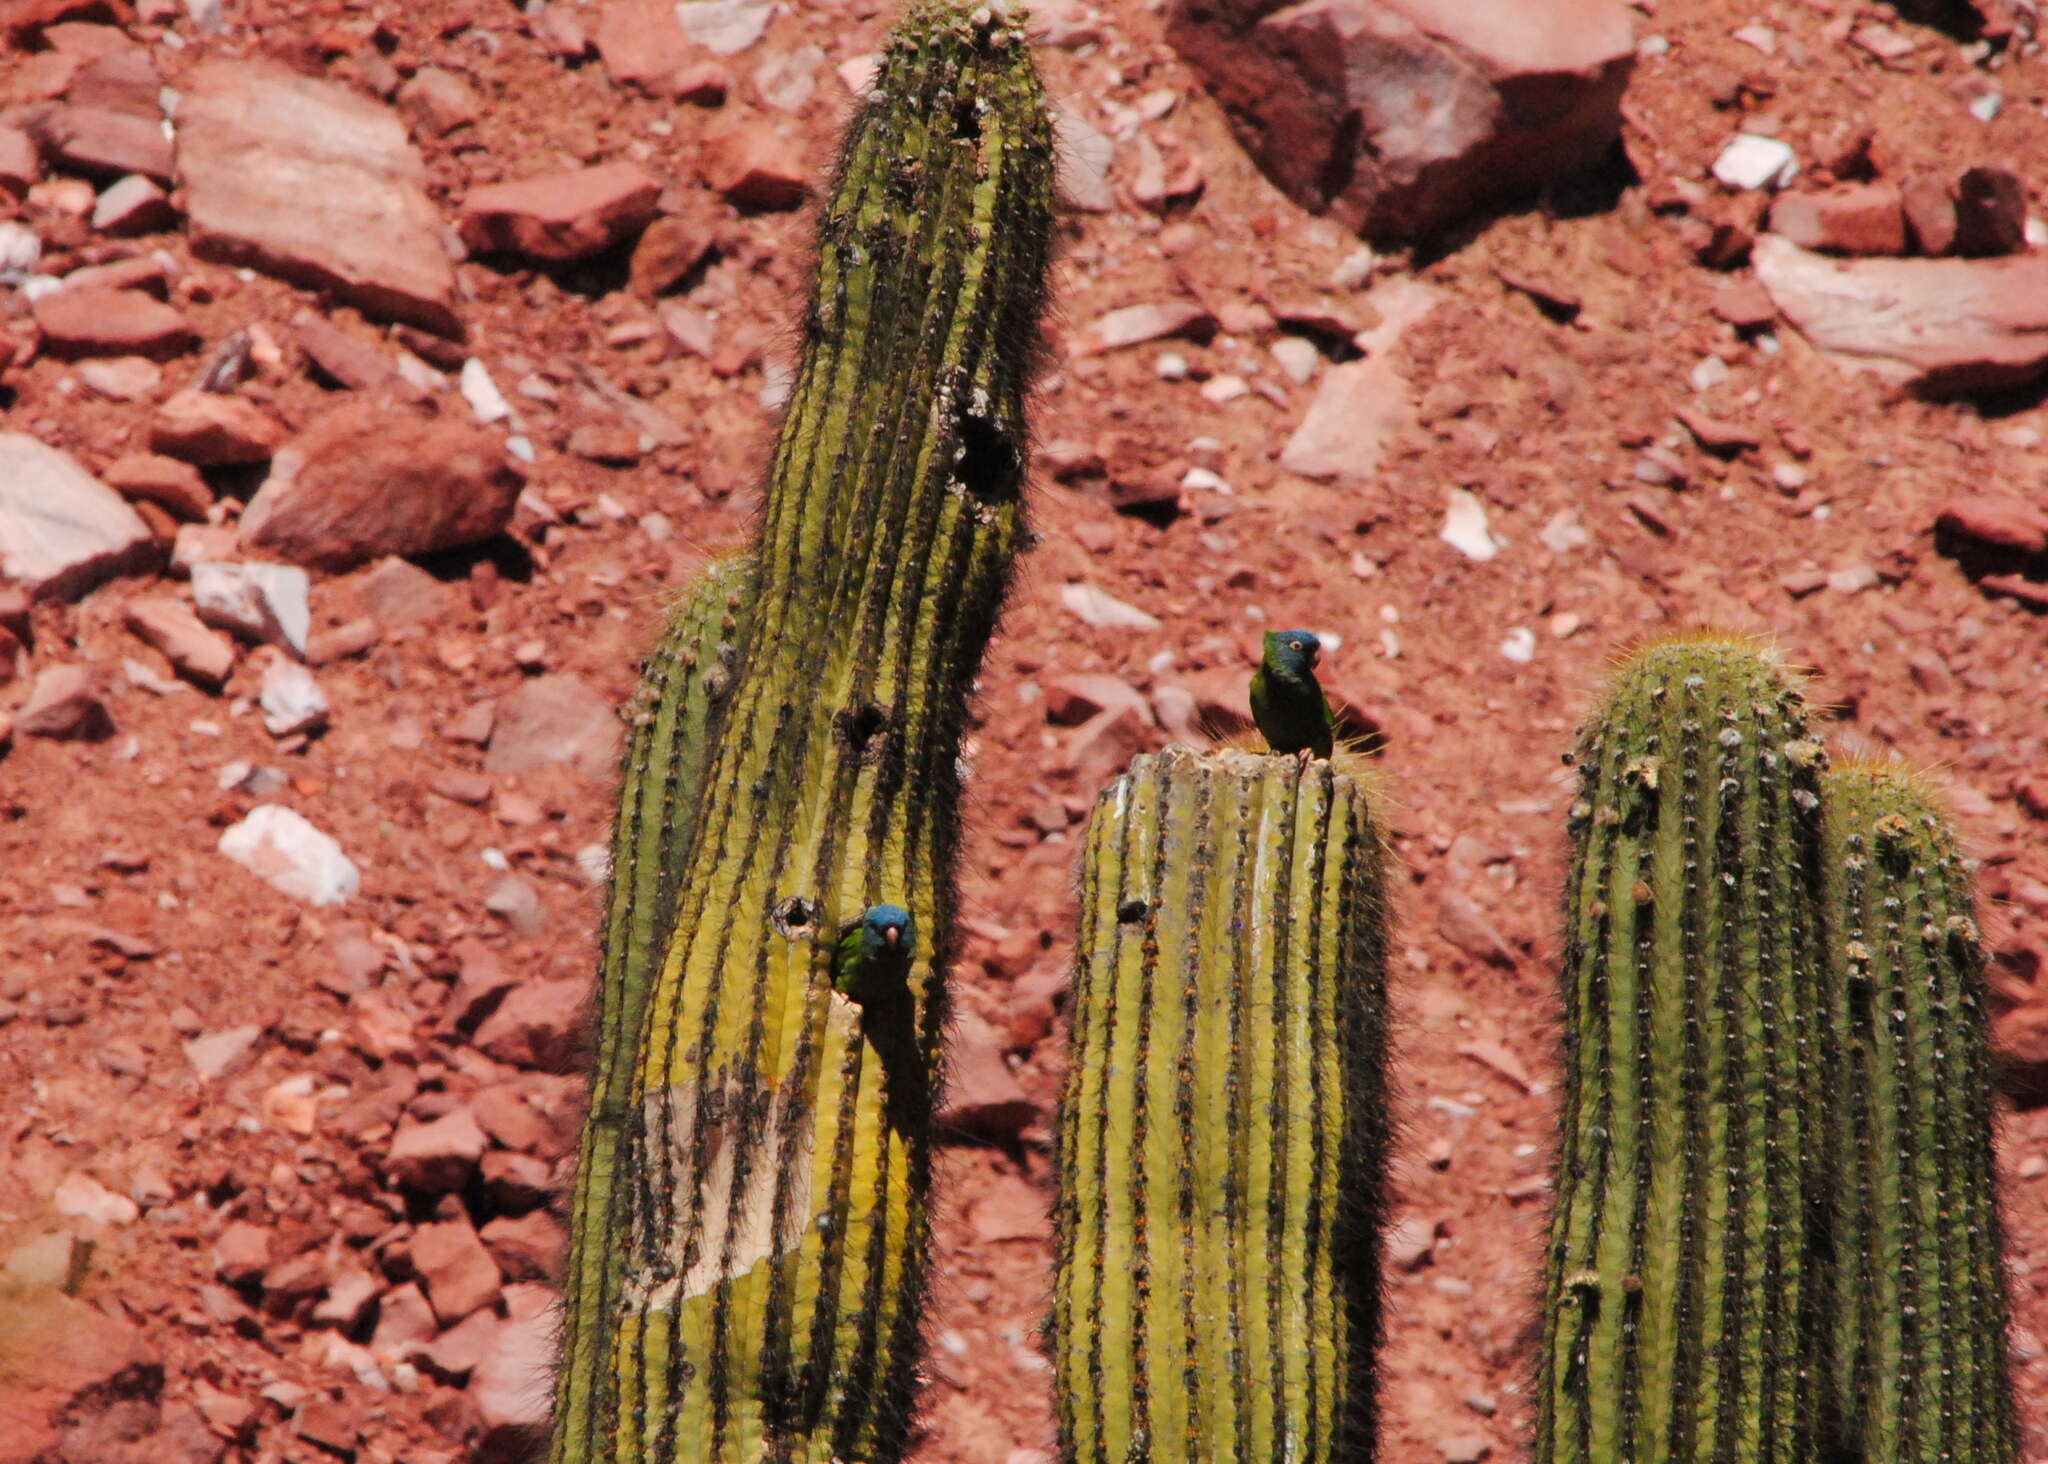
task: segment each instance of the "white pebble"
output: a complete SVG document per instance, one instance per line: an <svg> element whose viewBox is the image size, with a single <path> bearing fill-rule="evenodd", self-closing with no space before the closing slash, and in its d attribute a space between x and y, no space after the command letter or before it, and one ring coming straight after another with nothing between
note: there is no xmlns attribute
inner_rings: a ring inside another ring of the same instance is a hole
<svg viewBox="0 0 2048 1464"><path fill-rule="evenodd" d="M1724 148L1711 167L1714 177L1730 189L1747 190L1784 187L1796 176L1798 169L1796 156L1790 147L1779 139L1748 133L1738 133Z"/></svg>

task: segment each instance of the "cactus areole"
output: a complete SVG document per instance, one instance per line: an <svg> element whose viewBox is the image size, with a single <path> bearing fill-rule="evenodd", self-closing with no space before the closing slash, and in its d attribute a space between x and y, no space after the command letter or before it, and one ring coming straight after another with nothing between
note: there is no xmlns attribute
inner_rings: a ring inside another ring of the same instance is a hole
<svg viewBox="0 0 2048 1464"><path fill-rule="evenodd" d="M564 1356L551 1456L559 1464L593 1461L886 1463L902 1455L915 1377L927 1252L930 1125L945 1012L941 972L952 938L959 753L968 697L1000 607L1023 526L1024 398L1035 353L1052 220L1052 131L1020 23L998 9L920 0L899 21L845 142L819 221L814 292L802 322L803 350L767 476L751 596L660 959L648 973L608 1208L597 1224L607 1261L572 1271L566 1306L579 1347ZM906 909L915 929L899 1000L853 1001L833 989L833 952L845 928L882 902Z"/></svg>
<svg viewBox="0 0 2048 1464"><path fill-rule="evenodd" d="M1539 1359L1537 1464L1813 1464L1814 1364L1818 1330L1809 1258L1819 1132L1810 1051L1819 1012L1818 744L1810 740L1797 686L1772 657L1737 639L1701 635L1651 645L1620 669L1577 745L1580 791L1571 813L1572 856L1564 913L1564 1095Z"/></svg>
<svg viewBox="0 0 2048 1464"><path fill-rule="evenodd" d="M1069 1074L1060 1112L1053 1356L1062 1449L1068 1464L1261 1460L1359 1464L1373 1456L1375 1348L1379 1339L1378 1254L1388 1124L1385 1091L1385 944L1381 835L1364 784L1331 761L1172 749L1142 758L1098 800L1084 853Z"/></svg>

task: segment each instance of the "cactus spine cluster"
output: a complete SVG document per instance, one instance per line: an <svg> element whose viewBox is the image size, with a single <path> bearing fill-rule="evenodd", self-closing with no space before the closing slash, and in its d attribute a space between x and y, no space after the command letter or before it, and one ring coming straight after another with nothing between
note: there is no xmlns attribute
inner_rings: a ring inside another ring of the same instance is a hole
<svg viewBox="0 0 2048 1464"><path fill-rule="evenodd" d="M997 8L919 0L897 26L843 148L818 229L818 265L799 367L773 455L735 670L628 1065L623 1128L604 1212L579 1215L607 1255L569 1273L570 1336L596 1339L565 1356L562 1392L588 1401L556 1414L555 1461L886 1462L901 1456L914 1377L928 1236L929 1129L945 1010L941 973L951 937L959 748L968 696L1006 587L1022 526L1023 400L1033 360L1051 230L1052 132L1020 23ZM856 1003L833 991L832 958L842 928L885 900L908 908L916 930L903 999Z"/></svg>
<svg viewBox="0 0 2048 1464"><path fill-rule="evenodd" d="M627 711L628 731L622 764L620 800L613 831L610 880L593 1017L593 1053L589 1111L580 1146L567 1267L573 1291L588 1304L565 1312L556 1408L567 1437L586 1431L593 1385L603 1358L602 1322L616 1296L619 1249L605 1245L605 1227L617 1182L619 1146L627 1126L635 1049L649 980L670 936L680 873L701 799L708 755L729 692L752 575L751 561L738 557L710 565L672 605Z"/></svg>
<svg viewBox="0 0 2048 1464"><path fill-rule="evenodd" d="M1373 1352L1379 1338L1378 1251L1388 1122L1385 1089L1385 944L1381 833L1364 784L1331 763L1224 751L1201 757L1179 748L1141 759L1099 799L1084 851L1070 1072L1060 1114L1053 1351L1063 1452L1071 1464L1268 1459L1313 1463L1370 1458L1374 1426Z"/></svg>
<svg viewBox="0 0 2048 1464"><path fill-rule="evenodd" d="M1820 1013L1818 745L1809 738L1798 687L1773 660L1742 641L1702 636L1653 645L1621 669L1579 741L1563 968L1566 1047L1558 1183L1547 1258L1536 1460L1548 1464L1810 1464L1814 1404L1811 1359L1818 1326L1809 1265L1813 1162L1823 1138L1810 1107L1818 1095L1809 1048Z"/></svg>
<svg viewBox="0 0 2048 1464"><path fill-rule="evenodd" d="M1844 1457L1894 1464L2013 1464L2019 1443L2006 1358L2008 1302L2004 1284L1991 1140L1991 1083L1983 973L1972 880L1933 791L1898 766L1858 763L1828 770L1823 781L1831 1043L1828 1066L1838 1125L1833 1242L1838 1278L1832 1361Z"/></svg>

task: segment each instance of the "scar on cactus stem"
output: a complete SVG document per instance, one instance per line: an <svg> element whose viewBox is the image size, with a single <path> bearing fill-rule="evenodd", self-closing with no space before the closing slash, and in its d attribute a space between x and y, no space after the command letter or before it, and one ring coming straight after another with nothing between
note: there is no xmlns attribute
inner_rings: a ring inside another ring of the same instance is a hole
<svg viewBox="0 0 2048 1464"><path fill-rule="evenodd" d="M1992 1141L1992 1083L1984 973L1972 870L1948 825L1941 796L1924 778L1893 762L1857 760L1823 775L1829 1029L1841 1038L1827 1047L1826 1079L1836 1104L1833 1242L1835 1273L1831 1400L1841 1457L1873 1460L1951 1459L1979 1464L2014 1464L2020 1445L2006 1345L2009 1318Z"/></svg>
<svg viewBox="0 0 2048 1464"><path fill-rule="evenodd" d="M1172 748L1140 759L1099 797L1084 849L1069 1072L1059 1114L1052 1348L1062 1454L1069 1464L1173 1464L1278 1457L1313 1464L1371 1459L1375 1435L1374 1354L1380 1333L1378 1266L1387 1144L1384 857L1379 820L1359 758L1323 760Z"/></svg>
<svg viewBox="0 0 2048 1464"><path fill-rule="evenodd" d="M816 271L802 354L769 466L737 666L631 1053L617 1183L603 1215L585 1214L606 1261L571 1273L565 1308L596 1344L565 1356L555 1428L554 1464L895 1463L907 1445L930 1230L931 1115L946 1009L942 970L953 939L959 752L969 698L1021 539L1024 414L1051 237L1052 132L1020 20L995 7L920 0L898 22L847 137L817 223ZM869 1009L833 989L837 934L880 900L899 904L915 923L899 986Z"/></svg>
<svg viewBox="0 0 2048 1464"><path fill-rule="evenodd" d="M1818 1317L1809 1270L1815 1158L1821 1146L1810 1045L1819 1011L1817 744L1809 737L1799 681L1768 648L1741 638L1702 632L1646 645L1618 668L1576 746L1581 788L1570 813L1571 863L1563 913L1564 1085L1556 1198L1551 1220L1538 1381L1537 1464L1810 1464Z"/></svg>
<svg viewBox="0 0 2048 1464"><path fill-rule="evenodd" d="M567 1266L571 1289L598 1299L594 1307L564 1312L557 1412L575 1429L585 1426L590 1373L601 1355L600 1329L591 1323L608 1308L617 1291L616 1255L608 1252L602 1233L615 1193L619 1149L630 1107L631 1069L650 975L669 939L679 876L695 822L712 738L729 695L753 572L750 560L736 557L709 565L673 602L624 715L628 725L613 832L603 949L592 1019L593 1055L589 1109L578 1157Z"/></svg>

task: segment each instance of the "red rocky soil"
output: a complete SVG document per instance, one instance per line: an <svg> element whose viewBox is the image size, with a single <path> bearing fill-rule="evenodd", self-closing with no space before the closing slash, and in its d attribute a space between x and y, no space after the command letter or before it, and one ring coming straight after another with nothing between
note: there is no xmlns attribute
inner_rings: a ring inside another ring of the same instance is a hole
<svg viewBox="0 0 2048 1464"><path fill-rule="evenodd" d="M0 1459L450 1461L529 1420L561 1227L549 1211L576 1125L575 1016L590 974L616 720L665 592L744 535L789 351L813 187L889 17L875 0L692 8L693 40L666 6L449 0L32 0L13 7L0 62L0 542L0 618L0 1214L0 1258L21 1302L0 1313ZM988 661L973 740L958 1052L921 1461L1034 1464L1049 1458L1047 1140L1062 1064L1072 858L1092 797L1126 759L1238 701L1261 628L1301 623L1330 637L1329 681L1384 730L1400 876L1399 1107L1384 1458L1406 1464L1516 1457L1531 1419L1524 1381L1556 1085L1553 964L1570 730L1618 644L1696 621L1766 633L1811 667L1832 736L1941 769L1982 868L2011 1089L2048 1099L2048 497L2039 384L2041 295L1991 286L1988 332L1893 370L1997 396L1920 396L1819 353L1812 304L1765 296L1748 264L1770 197L1710 171L1737 131L1782 140L1800 164L1781 232L1844 251L1971 248L1959 290L2040 260L2048 74L2007 15L1977 42L1857 0L1642 0L1621 138L1634 171L1377 256L1265 183L1149 4L1075 2L1042 16L1047 81L1073 120L1053 368L1037 400L1036 547ZM2048 1107L2002 1123L2028 1460L2048 1460ZM311 115L349 143L313 172L272 175L264 159ZM180 91L176 166L153 106ZM50 527L53 493L86 527Z"/></svg>

